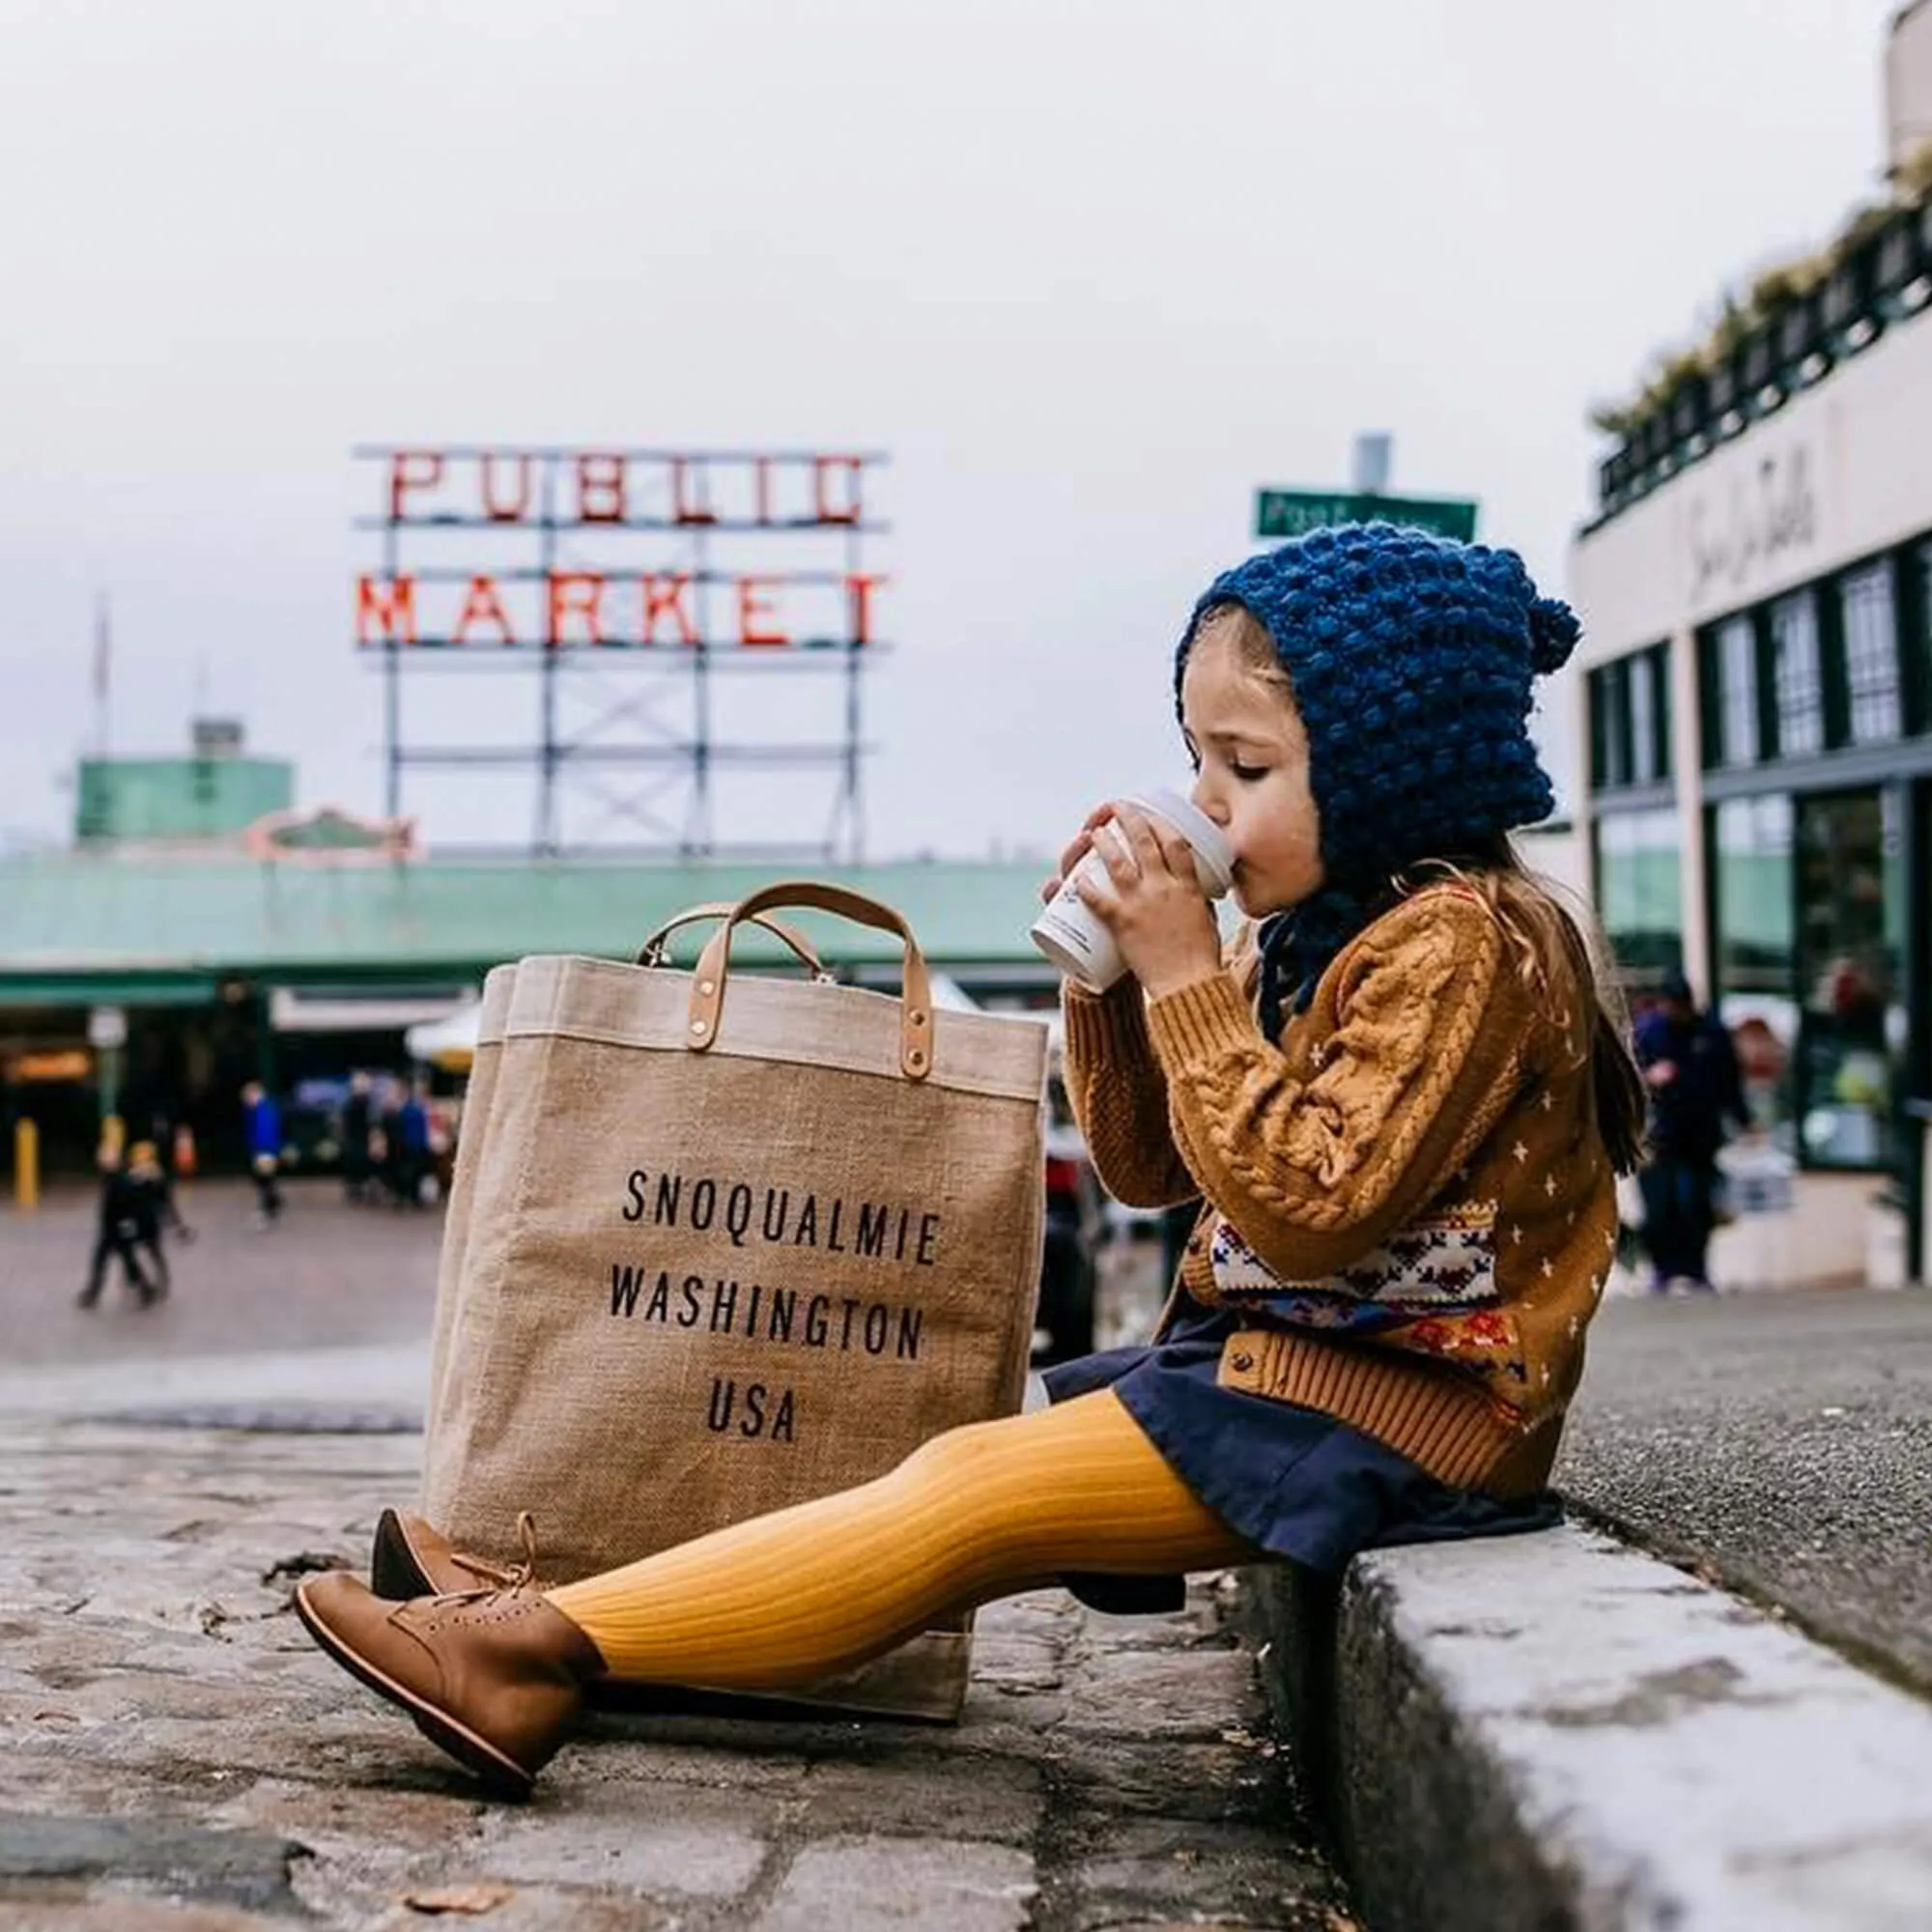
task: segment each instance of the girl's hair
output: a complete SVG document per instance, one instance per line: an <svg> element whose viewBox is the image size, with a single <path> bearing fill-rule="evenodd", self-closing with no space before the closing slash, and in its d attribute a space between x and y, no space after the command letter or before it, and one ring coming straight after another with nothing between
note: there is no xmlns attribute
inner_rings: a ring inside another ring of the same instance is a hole
<svg viewBox="0 0 1932 1932"><path fill-rule="evenodd" d="M1387 880L1382 908L1431 884L1452 879L1476 893L1490 908L1511 949L1516 969L1526 986L1560 1012L1569 997L1590 1002L1589 1064L1597 1120L1613 1168L1622 1176L1634 1172L1645 1155L1646 1089L1632 1051L1627 1007L1611 973L1597 963L1608 955L1596 921L1582 906L1566 907L1557 888L1528 867L1505 833L1475 848L1418 861ZM1195 645L1210 636L1228 640L1246 668L1293 698L1293 682L1266 629L1243 605L1223 603L1204 613L1190 641Z"/></svg>
<svg viewBox="0 0 1932 1932"><path fill-rule="evenodd" d="M1597 964L1606 952L1592 915L1565 905L1559 889L1527 867L1506 833L1482 847L1454 857L1423 860L1390 880L1391 895L1404 896L1432 883L1451 878L1477 894L1490 908L1512 952L1515 967L1525 987L1561 1013L1571 999L1589 1002L1588 1051L1577 1050L1570 1071L1588 1060L1596 1117L1612 1166L1619 1175L1634 1173L1644 1157L1647 1092L1633 1052L1628 1009L1613 975Z"/></svg>

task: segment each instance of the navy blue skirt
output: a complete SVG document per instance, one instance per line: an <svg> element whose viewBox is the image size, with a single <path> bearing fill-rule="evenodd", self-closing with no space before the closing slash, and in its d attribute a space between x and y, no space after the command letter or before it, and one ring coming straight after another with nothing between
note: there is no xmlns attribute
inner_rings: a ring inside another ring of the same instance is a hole
<svg viewBox="0 0 1932 1932"><path fill-rule="evenodd" d="M1507 1501L1446 1486L1412 1462L1343 1421L1311 1409L1225 1387L1217 1379L1223 1342L1239 1324L1232 1314L1190 1303L1161 1342L1092 1354L1046 1371L1042 1378L1054 1403L1110 1386L1177 1474L1224 1523L1262 1551L1322 1571L1338 1571L1360 1549L1542 1529L1561 1521L1561 1503L1552 1492ZM1107 1611L1178 1607L1179 1579L1070 1577L1065 1580L1083 1601Z"/></svg>

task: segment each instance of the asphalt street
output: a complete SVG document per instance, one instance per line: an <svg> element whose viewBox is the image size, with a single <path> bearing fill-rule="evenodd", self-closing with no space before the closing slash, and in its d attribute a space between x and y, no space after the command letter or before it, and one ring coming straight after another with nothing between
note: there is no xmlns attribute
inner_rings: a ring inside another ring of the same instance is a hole
<svg viewBox="0 0 1932 1932"><path fill-rule="evenodd" d="M1582 1507L1655 1550L1789 1613L1818 1636L1932 1694L1932 1292L1834 1291L1690 1299L1610 1299L1592 1329L1589 1364L1556 1473L1559 1485Z"/></svg>

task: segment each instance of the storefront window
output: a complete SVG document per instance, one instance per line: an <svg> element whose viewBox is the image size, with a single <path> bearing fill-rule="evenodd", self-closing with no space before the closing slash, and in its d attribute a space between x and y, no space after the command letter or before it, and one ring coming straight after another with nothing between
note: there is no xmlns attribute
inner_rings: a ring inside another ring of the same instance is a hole
<svg viewBox="0 0 1932 1932"><path fill-rule="evenodd" d="M1630 695L1627 661L1619 661L1591 671L1588 686L1592 741L1592 785L1599 790L1623 786L1631 781Z"/></svg>
<svg viewBox="0 0 1932 1932"><path fill-rule="evenodd" d="M1822 751L1825 741L1823 689L1820 663L1817 611L1813 594L1808 589L1779 600L1770 610L1778 752L1784 757L1806 755Z"/></svg>
<svg viewBox="0 0 1932 1932"><path fill-rule="evenodd" d="M1658 688L1659 653L1647 650L1630 659L1630 711L1632 781L1638 783L1650 783L1668 774L1660 766L1662 721Z"/></svg>
<svg viewBox="0 0 1932 1932"><path fill-rule="evenodd" d="M1757 1122L1788 1145L1792 1139L1790 1071L1798 1036L1798 1007L1792 995L1795 967L1794 810L1788 795L1727 801L1716 810L1713 845L1718 1009L1737 1044L1747 1097Z"/></svg>
<svg viewBox="0 0 1932 1932"><path fill-rule="evenodd" d="M1889 566L1882 561L1848 574L1840 583L1849 731L1851 743L1860 745L1890 741L1901 733L1902 716L1894 599Z"/></svg>
<svg viewBox="0 0 1932 1932"><path fill-rule="evenodd" d="M1654 783L1670 777L1668 691L1667 686L1668 644L1653 646L1592 669L1587 686L1591 737L1591 785L1597 791Z"/></svg>
<svg viewBox="0 0 1932 1932"><path fill-rule="evenodd" d="M1911 573L1905 580L1906 595L1900 614L1900 657L1917 684L1918 716L1914 721L1914 729L1925 730L1932 722L1926 714L1932 707L1932 544L1921 543L1901 561L1901 569Z"/></svg>
<svg viewBox="0 0 1932 1932"><path fill-rule="evenodd" d="M1812 1165L1859 1167L1888 1164L1892 1155L1892 1101L1905 1024L1897 981L1904 917L1899 795L1893 791L1867 790L1801 798L1797 808L1797 964L1800 1011L1795 1097L1801 1152Z"/></svg>
<svg viewBox="0 0 1932 1932"><path fill-rule="evenodd" d="M1715 636L1715 657L1719 690L1719 759L1723 765L1736 766L1756 764L1759 754L1759 725L1754 626L1747 614L1728 619Z"/></svg>
<svg viewBox="0 0 1932 1932"><path fill-rule="evenodd" d="M1682 960L1682 874L1676 811L1669 809L1605 812L1596 819L1596 904L1617 965L1636 983L1653 983Z"/></svg>

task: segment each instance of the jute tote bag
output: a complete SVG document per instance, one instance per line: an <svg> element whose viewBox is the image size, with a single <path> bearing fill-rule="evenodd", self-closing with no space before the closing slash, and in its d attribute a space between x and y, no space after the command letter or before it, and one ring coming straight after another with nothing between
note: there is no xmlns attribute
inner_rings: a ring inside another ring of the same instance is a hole
<svg viewBox="0 0 1932 1932"><path fill-rule="evenodd" d="M464 1300L459 1292L467 1250L470 1206L486 1133L517 967L511 964L495 968L486 978L479 1012L477 1041L465 1095L449 1198L446 1204L433 1331L428 1414L436 1411L454 1324ZM655 931L639 953L639 963L663 964L671 936L684 926L726 918L734 909L731 903L709 903L686 909ZM766 914L755 914L750 922L781 940L816 979L824 973L823 965L810 940L795 928Z"/></svg>
<svg viewBox="0 0 1932 1932"><path fill-rule="evenodd" d="M879 1476L941 1430L1016 1410L1023 1389L1040 1262L1046 1029L1028 1021L932 1010L927 966L906 923L890 909L836 886L798 881L768 887L726 912L693 971L569 957L531 957L490 977L477 1063L485 1092L466 1115L439 1294L425 1463L424 1514L466 1549L509 1558L519 1510L535 1513L545 1576L563 1581L629 1561L718 1527ZM815 907L895 934L904 946L903 996L731 973L731 942L743 924L784 905ZM809 1693L811 1701L933 1717L956 1716L967 1682L969 1634L962 1622Z"/></svg>

